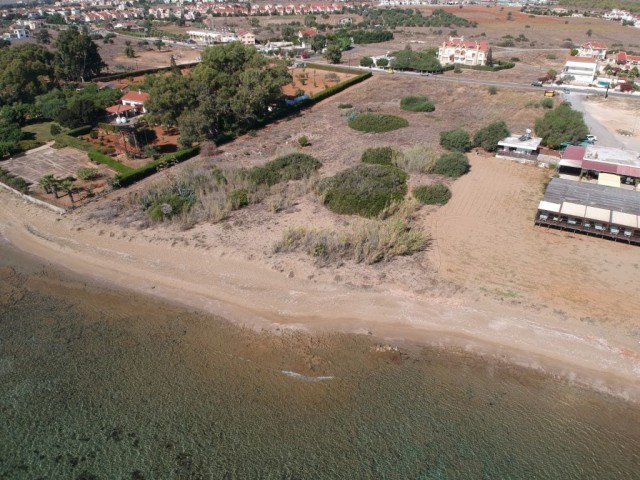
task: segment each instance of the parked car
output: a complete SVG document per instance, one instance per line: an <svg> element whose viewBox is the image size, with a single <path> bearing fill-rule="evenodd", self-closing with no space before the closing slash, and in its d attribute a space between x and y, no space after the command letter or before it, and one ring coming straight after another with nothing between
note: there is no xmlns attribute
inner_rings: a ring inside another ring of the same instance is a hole
<svg viewBox="0 0 640 480"><path fill-rule="evenodd" d="M586 139L589 143L595 143L597 141L597 137L594 135L588 135L587 134Z"/></svg>
<svg viewBox="0 0 640 480"><path fill-rule="evenodd" d="M534 81L536 82L531 83L531 85L537 87L541 87L543 86L543 82L539 81Z"/></svg>

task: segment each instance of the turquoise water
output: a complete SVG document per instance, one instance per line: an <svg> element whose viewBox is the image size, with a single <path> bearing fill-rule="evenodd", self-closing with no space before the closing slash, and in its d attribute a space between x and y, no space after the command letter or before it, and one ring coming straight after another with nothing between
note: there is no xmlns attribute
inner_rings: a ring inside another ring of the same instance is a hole
<svg viewBox="0 0 640 480"><path fill-rule="evenodd" d="M370 338L344 335L262 334L245 330L213 317L168 306L154 300L89 285L17 255L0 246L0 479L530 479L640 479L640 408L597 393L566 385L543 375L465 355L431 349L378 353Z"/></svg>

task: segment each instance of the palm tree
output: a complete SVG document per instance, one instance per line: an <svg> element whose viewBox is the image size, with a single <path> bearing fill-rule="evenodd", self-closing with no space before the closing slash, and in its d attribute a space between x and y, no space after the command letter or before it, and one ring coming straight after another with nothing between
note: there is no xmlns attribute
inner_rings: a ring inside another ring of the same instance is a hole
<svg viewBox="0 0 640 480"><path fill-rule="evenodd" d="M38 185L44 189L45 193L49 194L53 193L53 187L56 180L53 174L48 174L43 176L42 176L38 182Z"/></svg>
<svg viewBox="0 0 640 480"><path fill-rule="evenodd" d="M74 202L73 196L74 184L75 180L71 177L68 177L60 181L59 185L60 189L68 194L70 199L73 204Z"/></svg>

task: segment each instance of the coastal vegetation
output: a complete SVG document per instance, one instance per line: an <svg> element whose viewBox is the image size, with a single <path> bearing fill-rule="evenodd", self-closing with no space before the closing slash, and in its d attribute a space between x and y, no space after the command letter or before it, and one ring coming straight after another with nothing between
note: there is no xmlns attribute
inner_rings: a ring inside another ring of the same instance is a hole
<svg viewBox="0 0 640 480"><path fill-rule="evenodd" d="M450 190L446 185L438 183L440 184L418 186L412 189L412 194L415 199L422 204L431 205L443 205L448 202L452 195Z"/></svg>
<svg viewBox="0 0 640 480"><path fill-rule="evenodd" d="M362 113L357 115L348 122L349 127L362 132L369 133L379 133L393 131L405 127L409 125L408 121L404 118L388 114Z"/></svg>
<svg viewBox="0 0 640 480"><path fill-rule="evenodd" d="M394 257L408 255L424 250L428 246L429 239L421 230L414 228L413 217L417 206L412 202L393 203L372 219L360 219L351 224L349 228L342 231L335 231L324 229L310 229L305 227L289 228L284 231L282 238L273 247L274 253L281 253L302 251L313 257L318 265L339 264L347 260L357 263L372 264L393 259Z"/></svg>
<svg viewBox="0 0 640 480"><path fill-rule="evenodd" d="M400 102L400 107L404 110L415 112L431 112L435 111L435 107L433 103L425 96L408 96L402 98Z"/></svg>
<svg viewBox="0 0 640 480"><path fill-rule="evenodd" d="M461 152L452 152L448 153L442 154L436 162L433 169L433 173L440 174L449 177L453 177L453 178L461 176L467 173L469 169L469 164L467 156Z"/></svg>
<svg viewBox="0 0 640 480"><path fill-rule="evenodd" d="M385 147L369 148L364 151L361 157L361 162L369 164L385 165L389 166L392 165L392 161L394 156L394 150L390 146Z"/></svg>
<svg viewBox="0 0 640 480"><path fill-rule="evenodd" d="M355 214L370 218L378 215L393 203L401 201L407 192L407 174L398 168L384 165L360 165L339 172L335 176L321 179L316 188L322 195L323 204L332 211L339 214Z"/></svg>
<svg viewBox="0 0 640 480"><path fill-rule="evenodd" d="M457 152L466 152L470 150L472 146L470 135L466 130L458 128L450 131L444 131L440 133L440 145L449 150Z"/></svg>

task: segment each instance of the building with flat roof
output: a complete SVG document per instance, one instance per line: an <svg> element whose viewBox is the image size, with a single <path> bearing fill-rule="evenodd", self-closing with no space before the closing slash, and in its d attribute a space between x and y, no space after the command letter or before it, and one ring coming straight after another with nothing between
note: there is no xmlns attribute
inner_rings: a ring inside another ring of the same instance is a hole
<svg viewBox="0 0 640 480"><path fill-rule="evenodd" d="M575 146L568 146L563 153L558 165L560 173L593 173L595 177L602 173L614 174L620 176L629 184L636 183L636 179L640 181L640 154L634 151L595 145L589 145L585 147Z"/></svg>
<svg viewBox="0 0 640 480"><path fill-rule="evenodd" d="M570 80L572 83L588 85L592 83L598 70L598 58L588 57L569 56L560 75L560 78Z"/></svg>
<svg viewBox="0 0 640 480"><path fill-rule="evenodd" d="M640 192L622 189L606 185L601 185L558 178L552 178L546 190L543 200L539 203L535 223L537 225L596 236L640 246Z"/></svg>
<svg viewBox="0 0 640 480"><path fill-rule="evenodd" d="M510 158L530 160L535 160L539 152L539 148L542 140L540 137L532 137L530 129L528 129L522 136L510 136L498 142L499 149L496 155L497 157L506 158Z"/></svg>

